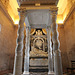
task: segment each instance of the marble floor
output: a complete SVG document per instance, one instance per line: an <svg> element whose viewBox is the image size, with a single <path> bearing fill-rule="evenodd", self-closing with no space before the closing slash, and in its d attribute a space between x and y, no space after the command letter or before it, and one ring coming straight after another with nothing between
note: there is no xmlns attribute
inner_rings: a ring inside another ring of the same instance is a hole
<svg viewBox="0 0 75 75"><path fill-rule="evenodd" d="M48 72L30 72L30 74L28 75L48 75ZM3 74L6 75L14 75L12 74ZM62 74L65 75L70 75L68 74ZM23 74L22 73L22 75L23 75Z"/></svg>

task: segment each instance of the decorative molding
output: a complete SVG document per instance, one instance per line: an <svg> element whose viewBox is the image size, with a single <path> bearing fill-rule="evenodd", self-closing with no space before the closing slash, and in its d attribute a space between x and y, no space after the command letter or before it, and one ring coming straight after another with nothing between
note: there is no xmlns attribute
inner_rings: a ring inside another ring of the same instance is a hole
<svg viewBox="0 0 75 75"><path fill-rule="evenodd" d="M0 8L4 14L9 20L13 26L15 26L13 21L11 17L4 6L0 0Z"/></svg>
<svg viewBox="0 0 75 75"><path fill-rule="evenodd" d="M9 1L10 0L1 0L2 3L6 9L7 10L8 9Z"/></svg>
<svg viewBox="0 0 75 75"><path fill-rule="evenodd" d="M43 32L46 36L47 32L46 29L42 29Z"/></svg>
<svg viewBox="0 0 75 75"><path fill-rule="evenodd" d="M36 29L33 29L33 32L31 28L32 33L31 31L31 35L33 35L35 33Z"/></svg>
<svg viewBox="0 0 75 75"><path fill-rule="evenodd" d="M63 24L65 24L68 19L73 11L75 10L75 2L70 9L65 19Z"/></svg>
<svg viewBox="0 0 75 75"><path fill-rule="evenodd" d="M45 9L53 10L57 10L58 8L58 7L50 5L46 6L45 5L43 6L38 7L34 6L23 6L19 8L18 7L18 11L22 10L20 11L32 10L42 9L47 10Z"/></svg>
<svg viewBox="0 0 75 75"><path fill-rule="evenodd" d="M57 5L59 0L17 0L17 1L19 5L20 6L26 4L34 4L39 3L43 5L49 5L47 4L52 5Z"/></svg>
<svg viewBox="0 0 75 75"><path fill-rule="evenodd" d="M46 24L40 24L34 25L36 24L32 24L30 25L32 29L37 28L46 28Z"/></svg>

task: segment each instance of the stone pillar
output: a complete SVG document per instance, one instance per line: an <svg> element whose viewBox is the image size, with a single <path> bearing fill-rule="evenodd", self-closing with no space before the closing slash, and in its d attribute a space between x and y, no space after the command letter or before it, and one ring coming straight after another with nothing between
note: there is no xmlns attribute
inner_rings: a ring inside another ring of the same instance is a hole
<svg viewBox="0 0 75 75"><path fill-rule="evenodd" d="M13 75L21 75L22 73L22 67L23 53L23 46L24 32L24 27L25 15L25 11L21 11L19 12L20 16L20 19L18 27L17 40L17 44L15 52L15 56L14 67Z"/></svg>
<svg viewBox="0 0 75 75"><path fill-rule="evenodd" d="M29 75L29 57L30 45L30 27L26 27L26 42L25 47L26 45L25 49L26 47L25 52L24 64L24 73L22 74L27 75Z"/></svg>
<svg viewBox="0 0 75 75"><path fill-rule="evenodd" d="M59 48L60 44L58 38L58 33L57 29L58 25L56 23L57 13L57 9L52 10L54 9L51 10L52 20L52 37L53 45L54 59L54 67L55 75L62 75L62 68L61 57L61 53Z"/></svg>
<svg viewBox="0 0 75 75"><path fill-rule="evenodd" d="M48 48L48 74L50 75L54 75L53 68L53 57L52 48L51 35L51 27L49 25L47 28L47 36Z"/></svg>

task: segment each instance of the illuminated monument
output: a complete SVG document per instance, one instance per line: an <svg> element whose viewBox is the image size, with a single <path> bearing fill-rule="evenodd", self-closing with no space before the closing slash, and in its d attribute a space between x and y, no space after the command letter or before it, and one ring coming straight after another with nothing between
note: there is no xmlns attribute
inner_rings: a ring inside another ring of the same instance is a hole
<svg viewBox="0 0 75 75"><path fill-rule="evenodd" d="M58 0L17 0L18 3L20 8L18 8L18 10L20 18L19 25L18 24L19 28L18 31L17 44L16 48L15 55L14 70L13 75L21 75L21 74L25 75L29 75L29 65L31 66L35 66L37 65L38 67L38 64L43 66L47 66L48 64L48 74L51 75L62 75L62 70L61 57L61 53L59 48L60 44L58 38L58 33L57 29L58 25L56 23L57 13L58 9L57 6ZM26 33L26 38L25 49L24 66L24 71L22 74L22 69L23 53L23 47L24 31L24 21L26 24L26 29L25 27ZM31 29L39 29L37 30L31 35L30 33ZM42 29L46 29L47 33L48 34L44 34L42 30ZM51 34L52 32L52 36L51 38ZM53 42L53 46L52 48L52 44Z"/></svg>

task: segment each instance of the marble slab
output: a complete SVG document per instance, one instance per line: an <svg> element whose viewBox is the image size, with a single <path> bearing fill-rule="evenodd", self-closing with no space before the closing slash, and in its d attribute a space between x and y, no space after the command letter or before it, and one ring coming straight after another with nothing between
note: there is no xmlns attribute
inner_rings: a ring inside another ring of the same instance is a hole
<svg viewBox="0 0 75 75"><path fill-rule="evenodd" d="M48 66L48 59L46 58L31 58L30 61L30 66Z"/></svg>

